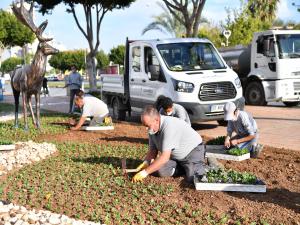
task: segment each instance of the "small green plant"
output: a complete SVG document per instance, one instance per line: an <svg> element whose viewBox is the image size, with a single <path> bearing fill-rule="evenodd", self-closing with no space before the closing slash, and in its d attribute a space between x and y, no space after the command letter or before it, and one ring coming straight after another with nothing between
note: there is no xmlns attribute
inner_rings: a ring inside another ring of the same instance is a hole
<svg viewBox="0 0 300 225"><path fill-rule="evenodd" d="M12 141L4 140L0 140L0 145L10 145L14 143Z"/></svg>
<svg viewBox="0 0 300 225"><path fill-rule="evenodd" d="M227 137L223 136L219 136L206 142L206 145L223 145L225 141L225 138Z"/></svg>
<svg viewBox="0 0 300 225"><path fill-rule="evenodd" d="M249 184L254 184L257 182L257 178L255 175L245 172L241 173L236 171L230 170L226 171L221 169L216 169L218 170L209 170L206 174L206 178L208 183L230 183Z"/></svg>
<svg viewBox="0 0 300 225"><path fill-rule="evenodd" d="M239 156L249 153L249 150L247 148L243 148L241 149L237 147L230 149L226 151L226 153L232 155Z"/></svg>

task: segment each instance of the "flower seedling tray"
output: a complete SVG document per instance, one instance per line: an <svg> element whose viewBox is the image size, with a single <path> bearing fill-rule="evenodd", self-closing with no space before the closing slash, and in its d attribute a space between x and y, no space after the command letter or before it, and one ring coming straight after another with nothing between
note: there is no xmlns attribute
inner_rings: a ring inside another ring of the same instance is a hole
<svg viewBox="0 0 300 225"><path fill-rule="evenodd" d="M114 126L84 126L80 129L82 130L89 131L97 131L110 130L114 130Z"/></svg>
<svg viewBox="0 0 300 225"><path fill-rule="evenodd" d="M206 145L206 157L209 157L219 159L235 161L242 161L250 158L250 153L247 153L239 156L227 154L225 149L224 145Z"/></svg>
<svg viewBox="0 0 300 225"><path fill-rule="evenodd" d="M194 182L196 190L200 190L217 191L239 192L246 192L261 193L265 193L266 191L266 185L263 181L259 180L258 180L256 184L245 184L225 183L205 183L201 182L195 175Z"/></svg>
<svg viewBox="0 0 300 225"><path fill-rule="evenodd" d="M8 151L15 150L15 144L2 144L4 145L0 145L0 151Z"/></svg>

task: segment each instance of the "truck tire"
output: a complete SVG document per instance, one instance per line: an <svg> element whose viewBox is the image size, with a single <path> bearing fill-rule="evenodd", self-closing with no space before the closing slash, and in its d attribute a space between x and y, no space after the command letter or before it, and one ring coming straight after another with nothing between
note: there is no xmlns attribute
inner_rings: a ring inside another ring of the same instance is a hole
<svg viewBox="0 0 300 225"><path fill-rule="evenodd" d="M113 115L112 114L113 119L120 120L120 121L124 121L126 117L126 112L125 110L121 110L121 107L120 107L122 103L120 102L119 98L114 98L112 103Z"/></svg>
<svg viewBox="0 0 300 225"><path fill-rule="evenodd" d="M221 120L217 120L218 124L221 126L227 126L228 122L229 121Z"/></svg>
<svg viewBox="0 0 300 225"><path fill-rule="evenodd" d="M293 107L297 106L300 102L298 101L294 102L282 102L286 105L285 106L289 107Z"/></svg>
<svg viewBox="0 0 300 225"><path fill-rule="evenodd" d="M261 83L257 81L252 81L254 82L250 82L246 87L245 94L246 104L250 105L254 105L263 106L267 104L266 100L265 99L265 95L263 87Z"/></svg>

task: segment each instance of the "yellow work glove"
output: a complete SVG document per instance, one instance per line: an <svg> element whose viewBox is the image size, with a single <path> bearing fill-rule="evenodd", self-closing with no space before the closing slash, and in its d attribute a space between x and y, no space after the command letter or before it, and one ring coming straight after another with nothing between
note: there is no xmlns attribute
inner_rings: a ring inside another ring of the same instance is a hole
<svg viewBox="0 0 300 225"><path fill-rule="evenodd" d="M146 170L143 170L141 171L134 176L132 180L134 182L139 182L146 178L148 176L148 172L147 174Z"/></svg>
<svg viewBox="0 0 300 225"><path fill-rule="evenodd" d="M104 123L105 125L109 125L112 124L112 120L111 117L105 117L104 119Z"/></svg>
<svg viewBox="0 0 300 225"><path fill-rule="evenodd" d="M146 160L142 163L136 168L137 172L142 171L140 170L146 169L149 165L148 160L147 162Z"/></svg>

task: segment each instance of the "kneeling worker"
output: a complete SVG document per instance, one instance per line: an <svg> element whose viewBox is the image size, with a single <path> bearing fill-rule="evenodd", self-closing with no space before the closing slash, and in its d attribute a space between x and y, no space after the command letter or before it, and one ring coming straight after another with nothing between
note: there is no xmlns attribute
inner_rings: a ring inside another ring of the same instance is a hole
<svg viewBox="0 0 300 225"><path fill-rule="evenodd" d="M147 106L142 113L141 118L143 125L147 127L149 136L149 149L144 161L137 169L140 171L133 178L133 182L137 182L142 180L150 174L156 172L159 177L168 177L180 174L184 172L186 176L186 180L189 182L193 181L193 177L195 174L202 175L205 173L205 150L201 136L184 121L174 117L164 116L159 114L156 108L152 106ZM154 161L150 164L151 160L155 160ZM161 152L159 156L157 152Z"/></svg>
<svg viewBox="0 0 300 225"><path fill-rule="evenodd" d="M162 99L161 100L161 108L159 112L161 114L167 116L171 116L176 117L187 122L190 126L191 124L188 113L187 112L184 107L178 104L174 103L173 102L170 98L166 97Z"/></svg>
<svg viewBox="0 0 300 225"><path fill-rule="evenodd" d="M102 101L99 99L95 97L90 95L86 95L81 91L79 91L75 96L75 102L76 106L82 109L82 114L78 122L75 127L72 127L71 130L79 130L84 123L86 121L87 117L91 117L91 121L89 125L90 126L98 126L102 124L104 119L108 116L109 112L107 105Z"/></svg>
<svg viewBox="0 0 300 225"><path fill-rule="evenodd" d="M246 148L250 151L251 157L253 158L257 157L262 150L263 146L257 143L258 137L258 130L256 122L250 114L244 111L240 111L233 102L227 102L224 107L224 120L228 121L227 130L227 135L224 144L226 148L228 148L236 146L241 149ZM232 135L234 131L237 135L233 136Z"/></svg>

